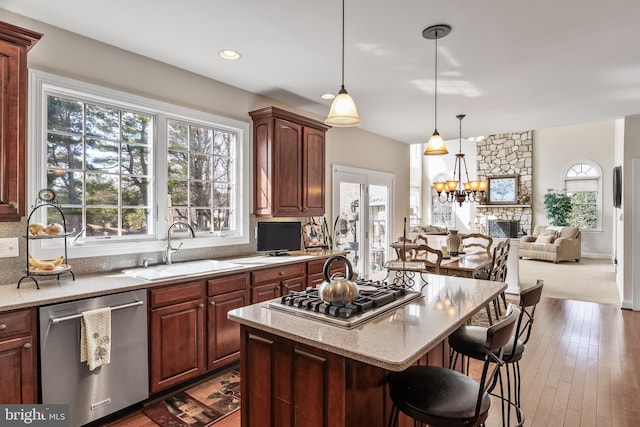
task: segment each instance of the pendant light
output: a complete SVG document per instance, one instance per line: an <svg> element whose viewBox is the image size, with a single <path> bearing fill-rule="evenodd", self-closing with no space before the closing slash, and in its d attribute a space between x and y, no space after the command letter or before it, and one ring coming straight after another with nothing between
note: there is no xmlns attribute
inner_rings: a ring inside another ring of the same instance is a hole
<svg viewBox="0 0 640 427"><path fill-rule="evenodd" d="M428 141L423 155L442 155L449 154L444 141L437 130L437 40L446 36L450 33L451 29L450 25L441 24L428 27L422 33L423 37L431 40L435 40L435 104L434 113L435 117L434 124L434 132Z"/></svg>
<svg viewBox="0 0 640 427"><path fill-rule="evenodd" d="M345 1L342 0L342 76L341 87L331 106L329 113L325 121L325 124L336 127L350 127L359 125L361 121L358 115L356 107L353 100L346 90L344 84L344 59L345 19Z"/></svg>

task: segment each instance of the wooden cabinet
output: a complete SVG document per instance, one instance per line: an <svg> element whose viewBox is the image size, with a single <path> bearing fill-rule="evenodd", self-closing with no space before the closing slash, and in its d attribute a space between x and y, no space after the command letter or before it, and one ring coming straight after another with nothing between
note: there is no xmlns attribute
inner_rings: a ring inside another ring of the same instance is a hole
<svg viewBox="0 0 640 427"><path fill-rule="evenodd" d="M150 374L150 389L151 393L162 390L198 376L206 371L205 358L205 312L204 308L205 296L205 285L203 281L196 281L188 283L150 290L150 359L151 363Z"/></svg>
<svg viewBox="0 0 640 427"><path fill-rule="evenodd" d="M389 372L383 369L259 330L242 324L241 329L242 342L241 357L242 374L241 389L242 400L241 415L242 427L255 427L267 425L283 427L362 426L381 427L386 426L392 404L385 379ZM448 351L445 338L417 361L419 365L443 366L449 360L444 356ZM414 424L402 413L399 426L406 427Z"/></svg>
<svg viewBox="0 0 640 427"><path fill-rule="evenodd" d="M239 323L229 320L226 315L230 310L242 307L250 304L249 283L249 273L244 273L226 277L207 280L208 290L207 329L207 366L210 371L240 359L240 327Z"/></svg>
<svg viewBox="0 0 640 427"><path fill-rule="evenodd" d="M296 264L289 264L252 272L252 281L251 302L252 304L276 298L291 291L300 291L306 288L306 263L298 263Z"/></svg>
<svg viewBox="0 0 640 427"><path fill-rule="evenodd" d="M27 309L0 314L0 385L0 404L18 404L37 403L37 351L36 330L37 330L35 309Z"/></svg>
<svg viewBox="0 0 640 427"><path fill-rule="evenodd" d="M2 22L0 22L0 72L2 76L0 83L0 221L11 222L18 222L26 213L26 147L28 82L27 65L27 51L41 38L40 34Z"/></svg>
<svg viewBox="0 0 640 427"><path fill-rule="evenodd" d="M258 216L309 216L324 215L325 185L325 132L330 127L323 123L274 107L267 107L249 113L253 120L254 164L254 213Z"/></svg>
<svg viewBox="0 0 640 427"><path fill-rule="evenodd" d="M316 260L310 261L307 264L307 287L316 287L321 284L324 280L323 271L324 265L327 259L320 259ZM346 274L346 264L341 260L336 260L331 263L329 270L329 276L339 272Z"/></svg>

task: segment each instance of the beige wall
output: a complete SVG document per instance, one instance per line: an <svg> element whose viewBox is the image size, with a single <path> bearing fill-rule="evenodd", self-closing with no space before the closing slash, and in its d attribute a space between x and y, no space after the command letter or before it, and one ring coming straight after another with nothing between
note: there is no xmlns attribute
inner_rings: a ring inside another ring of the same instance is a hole
<svg viewBox="0 0 640 427"><path fill-rule="evenodd" d="M275 105L320 120L325 119L273 100L104 44L71 33L0 9L2 13L2 20L44 34L42 38L29 53L29 67L131 93L249 122L248 111L270 105ZM407 145L355 128L333 128L327 132L327 182L326 213L331 214L331 167L333 163L395 173L394 235L400 235L403 216L408 215L409 185L409 149ZM143 256L121 256L117 257L104 257L94 260L86 259L74 261L74 271L111 270L136 265ZM21 276L25 261L24 256L25 247L22 241L20 258L0 259L0 270L13 272L0 278L0 283L14 283ZM196 253L193 257L245 254L255 250L255 244L219 249L212 253ZM0 237L24 236L26 220L19 224L0 223Z"/></svg>
<svg viewBox="0 0 640 427"><path fill-rule="evenodd" d="M618 213L616 220L619 232L618 249L622 267L618 273L618 284L622 285L623 295L623 307L640 310L640 271L638 267L640 260L640 254L638 248L640 248L640 223L638 206L640 206L638 185L634 178L633 164L635 159L636 167L640 156L640 115L625 117L622 130L623 134L619 136L623 145L618 149L619 160L622 167L622 209ZM640 176L640 171L636 170L635 177Z"/></svg>
<svg viewBox="0 0 640 427"><path fill-rule="evenodd" d="M612 185L612 170L614 165L615 127L615 121L606 121L572 126L549 128L534 131L533 156L533 225L545 225L549 224L543 204L544 195L548 188L563 189L563 173L569 165L577 163L583 160L588 160L597 164L601 169L603 174L602 187L602 201L603 209L602 216L601 231L583 233L582 242L582 252L585 257L612 257L614 236L613 226Z"/></svg>

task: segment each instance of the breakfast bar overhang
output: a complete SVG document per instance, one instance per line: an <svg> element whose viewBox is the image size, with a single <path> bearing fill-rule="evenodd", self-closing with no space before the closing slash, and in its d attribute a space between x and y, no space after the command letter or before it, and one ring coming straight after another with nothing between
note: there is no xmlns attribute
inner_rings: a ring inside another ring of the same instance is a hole
<svg viewBox="0 0 640 427"><path fill-rule="evenodd" d="M413 289L422 292L422 297L386 311L353 328L346 328L324 321L271 308L268 302L256 304L230 311L228 317L241 324L241 407L242 427L275 426L385 426L391 406L385 384L385 377L389 371L401 371L414 364L442 365L448 362L447 336L506 289L506 283L446 276L424 274Z"/></svg>

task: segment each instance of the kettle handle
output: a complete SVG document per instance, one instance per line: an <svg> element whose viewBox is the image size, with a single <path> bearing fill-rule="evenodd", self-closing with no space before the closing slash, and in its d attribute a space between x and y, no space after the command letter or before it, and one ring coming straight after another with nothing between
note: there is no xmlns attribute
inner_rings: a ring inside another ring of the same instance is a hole
<svg viewBox="0 0 640 427"><path fill-rule="evenodd" d="M334 255L325 262L323 269L323 277L325 282L330 282L329 271L330 266L333 261L340 260L344 261L347 270L346 275L347 280L352 280L354 274L352 265L346 257L342 255Z"/></svg>

